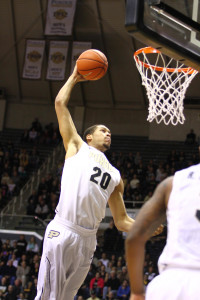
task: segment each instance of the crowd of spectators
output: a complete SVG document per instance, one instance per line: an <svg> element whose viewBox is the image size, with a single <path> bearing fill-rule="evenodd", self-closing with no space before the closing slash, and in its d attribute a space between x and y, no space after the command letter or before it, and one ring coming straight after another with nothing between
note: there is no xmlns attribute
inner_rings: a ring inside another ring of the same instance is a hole
<svg viewBox="0 0 200 300"><path fill-rule="evenodd" d="M176 171L199 162L199 157L193 154L188 160L183 150L181 153L172 150L167 157L165 162L158 162L151 160L146 164L143 161L141 154L138 151L134 157L132 152L125 156L121 153L111 152L108 153L108 158L114 166L116 166L120 171L124 184L124 200L126 208L139 208L151 197L156 186L160 182L168 176L174 175ZM28 200L27 207L27 215L35 215L44 220L47 219L51 219L54 217L55 209L59 199L61 178L64 160L59 160L54 174L50 173L41 178L38 189L33 191Z"/></svg>
<svg viewBox="0 0 200 300"><path fill-rule="evenodd" d="M119 299L127 300L130 292L129 280L124 253L124 242L125 236L117 230L112 219L108 227L98 239L97 248L88 274L83 284L76 295L75 300L96 300L100 299L109 300ZM168 176L173 175L176 171L191 165L199 163L199 157L193 154L188 160L184 152L177 153L174 149L164 161L158 162L150 159L148 163L144 163L142 156L140 152L135 153L131 152L127 155L111 151L107 153L108 158L115 167L119 168L124 184L124 199L126 208L140 208L144 202L148 201L158 183ZM0 244L1 249L0 260L0 299L25 299L30 300L34 298L36 292L37 278L41 253L40 248L32 237L28 243L23 236L20 236L19 241L5 241ZM27 200L27 214L36 216L44 220L53 218L58 201L60 192L60 183L64 159L61 159L58 163L54 174L49 173L42 177L38 187ZM19 176L20 156L24 166L20 170L26 172L30 161L30 155L25 148L21 148L19 152L15 151L12 143L8 143L7 147L0 147L0 167L2 165L0 195L1 200L5 189L6 177L11 177L13 171L17 171L17 176ZM146 257L144 267L144 286L147 286L150 281L158 274L157 265L157 261L166 241L166 230L162 234L149 240L146 245ZM22 143L32 143L32 150L39 158L39 154L37 148L40 143L57 143L58 134L53 129L52 123L46 127L44 131L38 125L39 121L36 119L33 123L29 131L23 134ZM48 131L51 127L51 138L49 138ZM57 137L54 141L51 140L52 137ZM19 183L16 182L17 187Z"/></svg>
<svg viewBox="0 0 200 300"><path fill-rule="evenodd" d="M98 299L111 300L117 299L120 300L128 300L130 292L129 279L125 258L124 245L124 238L121 233L116 228L112 218L108 227L102 233L97 235L97 247L91 264L90 269L84 282L80 288L74 300ZM33 300L36 294L37 281L42 248L42 242L40 246L33 235L28 240L22 233L17 240L0 240L0 300L4 299L9 300ZM144 283L145 287L158 273L156 266L157 258L165 243L165 232L158 237L154 237L147 243L146 252L146 258L144 268ZM108 246L108 239L111 244Z"/></svg>
<svg viewBox="0 0 200 300"><path fill-rule="evenodd" d="M31 151L29 151L23 147L16 148L14 144L10 141L6 142L8 143L2 144L0 142L0 208L3 208L12 197L13 195L17 195L20 189L25 183L27 181L29 172L34 169L38 168L40 160L40 154L36 147L33 147Z"/></svg>
<svg viewBox="0 0 200 300"><path fill-rule="evenodd" d="M36 241L33 235L28 242L23 234L19 236L18 240L10 240L8 239L4 241L0 240L0 299L13 300L18 300L22 299L33 300L36 294L36 290L38 273L41 253L40 248Z"/></svg>
<svg viewBox="0 0 200 300"><path fill-rule="evenodd" d="M18 194L21 188L27 181L31 173L38 169L42 161L40 151L40 145L57 145L61 140L58 128L58 126L56 126L52 123L46 125L43 129L37 117L32 123L30 129L25 131L21 137L20 141L13 141L9 140L4 142L0 141L0 210L4 207L13 196ZM33 137L32 131L35 131L35 137Z"/></svg>
<svg viewBox="0 0 200 300"><path fill-rule="evenodd" d="M35 118L32 123L29 129L26 129L21 137L21 142L24 143L30 143L34 145L56 145L61 141L61 137L59 131L58 126L53 123L52 122L44 126L41 125L41 123L38 118Z"/></svg>
<svg viewBox="0 0 200 300"><path fill-rule="evenodd" d="M178 152L176 150L172 150L167 156L165 161L158 161L151 159L145 164L144 161L139 151L135 155L131 152L125 157L120 151L119 153L113 152L109 153L109 159L113 165L117 167L120 171L124 184L124 198L125 204L127 208L140 208L143 204L143 203L149 199L159 182L160 182L167 177L173 175L177 171L187 167L191 165L199 163L199 156L193 153L189 158L185 155L184 151Z"/></svg>

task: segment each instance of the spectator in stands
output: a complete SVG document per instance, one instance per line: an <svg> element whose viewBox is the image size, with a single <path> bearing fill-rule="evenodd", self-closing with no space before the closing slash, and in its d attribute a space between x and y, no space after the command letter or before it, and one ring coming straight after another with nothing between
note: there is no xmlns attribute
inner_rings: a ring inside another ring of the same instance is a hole
<svg viewBox="0 0 200 300"><path fill-rule="evenodd" d="M19 160L19 155L18 151L15 151L12 158L12 166L14 167L15 165L16 169L19 165L20 159Z"/></svg>
<svg viewBox="0 0 200 300"><path fill-rule="evenodd" d="M121 273L120 271L117 277L119 278L121 285L123 281L126 280L128 281L129 279L128 271L126 266L122 266L122 268Z"/></svg>
<svg viewBox="0 0 200 300"><path fill-rule="evenodd" d="M130 181L130 186L132 190L136 189L138 185L140 182L140 180L138 178L136 173L134 173L132 179Z"/></svg>
<svg viewBox="0 0 200 300"><path fill-rule="evenodd" d="M106 297L106 300L116 300L115 295L113 291L109 291Z"/></svg>
<svg viewBox="0 0 200 300"><path fill-rule="evenodd" d="M18 298L16 299L19 300L28 300L25 298L25 294L23 293L24 292L20 293Z"/></svg>
<svg viewBox="0 0 200 300"><path fill-rule="evenodd" d="M133 207L135 207L140 208L143 203L143 198L141 193L141 189L139 184L138 183L136 187L133 191L132 197L133 201Z"/></svg>
<svg viewBox="0 0 200 300"><path fill-rule="evenodd" d="M1 203L2 201L2 206L7 203L8 197L8 186L6 182L4 181L3 180L0 186L2 199Z"/></svg>
<svg viewBox="0 0 200 300"><path fill-rule="evenodd" d="M146 292L146 288L149 282L148 281L148 274L145 273L144 276L143 280L144 282L144 289Z"/></svg>
<svg viewBox="0 0 200 300"><path fill-rule="evenodd" d="M157 183L161 182L163 179L167 177L167 173L165 171L164 166L162 162L160 162L156 170L156 178L155 178Z"/></svg>
<svg viewBox="0 0 200 300"><path fill-rule="evenodd" d="M20 178L17 170L15 169L13 169L13 172L11 174L11 179L14 184L15 182L16 187L20 182Z"/></svg>
<svg viewBox="0 0 200 300"><path fill-rule="evenodd" d="M95 277L91 279L90 284L90 292L95 292L95 295L99 296L97 297L102 297L103 288L104 286L104 282L103 278L100 277L100 273L98 272L96 272Z"/></svg>
<svg viewBox="0 0 200 300"><path fill-rule="evenodd" d="M37 203L38 195L37 190L33 190L31 194L28 199L28 203L30 200L31 199L33 199L35 204Z"/></svg>
<svg viewBox="0 0 200 300"><path fill-rule="evenodd" d="M99 271L100 273L100 277L104 279L105 279L106 274L107 274L105 265L102 265Z"/></svg>
<svg viewBox="0 0 200 300"><path fill-rule="evenodd" d="M25 182L25 181L27 178L27 173L24 166L20 165L19 164L18 172L20 180L20 181Z"/></svg>
<svg viewBox="0 0 200 300"><path fill-rule="evenodd" d="M128 155L126 156L125 157L122 153L123 158L123 162L126 163L132 163L130 164L134 165L134 161L135 159L132 151L129 151Z"/></svg>
<svg viewBox="0 0 200 300"><path fill-rule="evenodd" d="M14 265L13 267L13 262L10 258L10 261L9 259L5 267L4 274L6 277L8 281L11 285L13 285L16 278L16 271L17 269Z"/></svg>
<svg viewBox="0 0 200 300"><path fill-rule="evenodd" d="M22 291L23 290L22 285L22 281L20 279L16 279L14 283L14 292L17 298Z"/></svg>
<svg viewBox="0 0 200 300"><path fill-rule="evenodd" d="M51 190L53 179L53 177L51 173L47 173L45 177L45 181L47 185L48 191Z"/></svg>
<svg viewBox="0 0 200 300"><path fill-rule="evenodd" d="M38 204L36 206L35 213L39 218L43 219L47 218L48 212L49 214L49 209L42 195L39 195L38 200Z"/></svg>
<svg viewBox="0 0 200 300"><path fill-rule="evenodd" d="M78 296L82 296L84 299L88 299L90 296L90 294L89 285L88 285L84 282L79 289L76 296L75 295L75 300Z"/></svg>
<svg viewBox="0 0 200 300"><path fill-rule="evenodd" d="M96 290L91 290L90 295L92 296L88 298L86 299L88 300L100 300L99 296L98 298L95 291Z"/></svg>
<svg viewBox="0 0 200 300"><path fill-rule="evenodd" d="M136 152L134 160L135 165L138 166L141 161L142 161L142 157L140 152L138 152L140 151Z"/></svg>
<svg viewBox="0 0 200 300"><path fill-rule="evenodd" d="M35 266L35 263L40 263L40 257L38 253L36 254L35 254L31 260L30 266L32 270Z"/></svg>
<svg viewBox="0 0 200 300"><path fill-rule="evenodd" d="M30 200L28 200L28 204L26 208L26 214L29 215L33 215L31 216L35 215L36 203L35 203L33 198L30 198Z"/></svg>
<svg viewBox="0 0 200 300"><path fill-rule="evenodd" d="M2 175L1 180L1 184L7 184L7 186L10 181L10 177L8 173L9 172L4 172Z"/></svg>
<svg viewBox="0 0 200 300"><path fill-rule="evenodd" d="M112 253L111 255L110 262L112 262L113 266L116 266L117 262L116 253Z"/></svg>
<svg viewBox="0 0 200 300"><path fill-rule="evenodd" d="M107 267L109 262L109 258L108 260L106 253L104 251L101 256L100 262L101 261L105 267Z"/></svg>
<svg viewBox="0 0 200 300"><path fill-rule="evenodd" d="M36 296L37 292L37 279L34 279L34 281L32 285L31 286L30 291L28 295L28 300L34 300Z"/></svg>
<svg viewBox="0 0 200 300"><path fill-rule="evenodd" d="M148 270L145 274L147 275L148 283L156 276L156 273L155 273L153 265L149 265Z"/></svg>
<svg viewBox="0 0 200 300"><path fill-rule="evenodd" d="M32 170L37 169L39 165L40 159L39 153L36 147L34 147L30 153L29 158L29 166Z"/></svg>
<svg viewBox="0 0 200 300"><path fill-rule="evenodd" d="M4 156L3 161L4 165L4 169L8 169L6 168L9 167L11 163L11 153L6 149L7 145L8 144L5 145ZM9 172L9 169L8 170Z"/></svg>
<svg viewBox="0 0 200 300"><path fill-rule="evenodd" d="M9 285L6 293L5 294L5 298L3 299L8 300L17 300L17 297L16 297L13 285Z"/></svg>
<svg viewBox="0 0 200 300"><path fill-rule="evenodd" d="M29 163L29 156L26 149L25 148L21 148L20 150L19 159L19 165L24 167L26 169Z"/></svg>
<svg viewBox="0 0 200 300"><path fill-rule="evenodd" d="M22 283L22 286L24 289L27 283L28 276L30 271L30 267L29 267L24 260L23 262L22 260L21 265L18 265L16 273L17 279L20 279Z"/></svg>
<svg viewBox="0 0 200 300"><path fill-rule="evenodd" d="M36 143L36 142L38 138L38 132L34 129L36 128L31 128L28 135L28 141L32 143Z"/></svg>
<svg viewBox="0 0 200 300"><path fill-rule="evenodd" d="M39 184L38 190L38 194L40 194L44 191L47 192L48 190L48 185L47 185L45 177L42 177Z"/></svg>
<svg viewBox="0 0 200 300"><path fill-rule="evenodd" d="M118 299L123 300L127 300L129 299L130 291L130 287L127 280L124 280L120 286L119 287L117 291L117 295Z"/></svg>
<svg viewBox="0 0 200 300"><path fill-rule="evenodd" d="M35 262L34 267L30 269L29 276L30 281L33 282L34 280L34 279L38 278L39 267L39 263L37 262Z"/></svg>
<svg viewBox="0 0 200 300"><path fill-rule="evenodd" d="M8 197L12 197L14 193L16 188L16 184L14 183L12 179L11 178L8 184Z"/></svg>
<svg viewBox="0 0 200 300"><path fill-rule="evenodd" d="M12 254L16 256L16 260L17 259L20 257L20 253L18 251L17 241L15 240L13 240L12 245L12 249L11 247Z"/></svg>
<svg viewBox="0 0 200 300"><path fill-rule="evenodd" d="M111 219L109 223L109 227L104 231L104 244L103 246L104 252L109 253L107 252L112 252L116 250L116 243L118 239L118 231L114 223L113 219Z"/></svg>
<svg viewBox="0 0 200 300"><path fill-rule="evenodd" d="M6 277L4 276L3 276L0 281L0 291L2 291L3 295L4 295L8 288L8 281Z"/></svg>
<svg viewBox="0 0 200 300"><path fill-rule="evenodd" d="M3 243L2 247L1 256L1 262L7 263L9 255L9 253L8 248L6 243Z"/></svg>
<svg viewBox="0 0 200 300"><path fill-rule="evenodd" d="M19 237L18 241L17 242L17 246L18 256L21 256L26 252L27 242L25 238L24 234L21 234Z"/></svg>
<svg viewBox="0 0 200 300"><path fill-rule="evenodd" d="M196 135L193 129L189 130L191 131L186 135L186 138L185 143L189 145L194 145L196 142Z"/></svg>
<svg viewBox="0 0 200 300"><path fill-rule="evenodd" d="M33 128L39 133L43 132L42 131L42 127L41 122L40 122L38 117L36 117L33 121L31 127L32 128Z"/></svg>
<svg viewBox="0 0 200 300"><path fill-rule="evenodd" d="M21 143L25 143L28 142L29 136L29 130L27 129L25 129L21 137L21 141L20 139Z"/></svg>
<svg viewBox="0 0 200 300"><path fill-rule="evenodd" d="M7 249L10 253L11 249L11 242L8 238L7 240L6 238L5 243L7 245Z"/></svg>
<svg viewBox="0 0 200 300"><path fill-rule="evenodd" d="M12 253L10 258L12 261L14 267L17 268L18 264L18 260L16 255L13 250L13 246L11 252Z"/></svg>
<svg viewBox="0 0 200 300"><path fill-rule="evenodd" d="M107 295L109 291L112 291L116 297L117 291L120 285L120 281L117 277L116 271L112 270L110 274L110 277L107 282L103 289L103 299L106 299L106 295Z"/></svg>
<svg viewBox="0 0 200 300"><path fill-rule="evenodd" d="M39 247L34 236L33 235L30 239L30 240L27 245L26 250L31 257L36 253L40 252L39 251Z"/></svg>
<svg viewBox="0 0 200 300"><path fill-rule="evenodd" d="M58 126L57 128L54 124L52 133L51 142L52 144L57 145L61 139L60 133L58 129Z"/></svg>
<svg viewBox="0 0 200 300"><path fill-rule="evenodd" d="M20 264L24 261L25 261L27 265L28 263L27 252L26 254L26 251L24 255L23 253L19 259L19 264L17 265L22 265Z"/></svg>

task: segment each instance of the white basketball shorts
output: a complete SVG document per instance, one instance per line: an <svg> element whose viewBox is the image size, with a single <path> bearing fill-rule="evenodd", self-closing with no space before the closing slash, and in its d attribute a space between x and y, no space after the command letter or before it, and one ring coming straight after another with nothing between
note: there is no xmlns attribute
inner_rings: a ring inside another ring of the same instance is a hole
<svg viewBox="0 0 200 300"><path fill-rule="evenodd" d="M90 266L96 246L96 230L89 230L73 224L67 221L62 221L57 215L49 224L46 229L43 248L43 252L41 260L38 279L37 294L35 300L73 300L79 288L82 284L89 270Z"/></svg>
<svg viewBox="0 0 200 300"><path fill-rule="evenodd" d="M164 270L161 274L157 276L149 283L147 287L145 300L199 300L200 298L200 282L199 284L200 276L200 270L189 269L181 268L169 268Z"/></svg>

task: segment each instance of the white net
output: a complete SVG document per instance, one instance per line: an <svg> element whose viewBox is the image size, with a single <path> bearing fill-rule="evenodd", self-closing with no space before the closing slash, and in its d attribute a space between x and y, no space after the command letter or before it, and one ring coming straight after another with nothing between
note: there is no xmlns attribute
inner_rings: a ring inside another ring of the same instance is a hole
<svg viewBox="0 0 200 300"><path fill-rule="evenodd" d="M181 62L177 61L172 58L165 57L160 51L150 48L157 52L151 52L145 53L145 50L135 54L134 58L142 79L142 83L145 87L149 101L148 116L147 120L151 123L154 119L158 124L163 121L167 126L169 123L176 125L179 123L183 124L185 120L185 117L183 112L184 108L184 102L183 102L185 95L187 89L192 80L198 72L190 68L184 66ZM151 63L149 60L151 55ZM149 59L147 56L148 53Z"/></svg>

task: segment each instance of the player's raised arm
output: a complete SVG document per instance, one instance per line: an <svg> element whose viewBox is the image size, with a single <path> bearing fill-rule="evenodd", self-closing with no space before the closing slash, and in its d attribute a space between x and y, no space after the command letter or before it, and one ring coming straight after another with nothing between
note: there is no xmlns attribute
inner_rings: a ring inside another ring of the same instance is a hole
<svg viewBox="0 0 200 300"><path fill-rule="evenodd" d="M85 81L85 80L77 71L77 67L76 65L72 74L68 79L64 85L60 90L57 95L55 101L55 108L58 120L60 133L63 139L64 146L67 154L69 156L76 154L80 147L82 143L83 142L81 138L78 134L74 124L67 106L70 99L70 97L72 90L76 83L81 81Z"/></svg>
<svg viewBox="0 0 200 300"><path fill-rule="evenodd" d="M125 245L126 251L126 258L130 280L131 292L131 300L144 299L143 271L143 267L145 254L145 246L146 242L152 235L155 231L158 226L165 220L165 216L166 208L169 196L171 191L172 185L172 181L173 177L169 177L159 184L150 200L143 206L137 216L134 224L128 234Z"/></svg>

